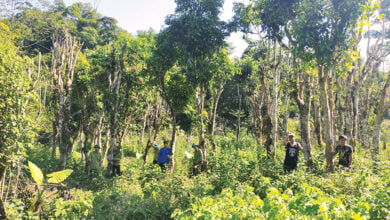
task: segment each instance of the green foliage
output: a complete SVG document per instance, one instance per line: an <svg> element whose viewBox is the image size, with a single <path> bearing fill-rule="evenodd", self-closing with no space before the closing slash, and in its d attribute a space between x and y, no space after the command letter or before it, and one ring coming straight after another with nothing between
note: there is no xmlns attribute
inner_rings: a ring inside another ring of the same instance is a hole
<svg viewBox="0 0 390 220"><path fill-rule="evenodd" d="M59 171L48 174L46 176L50 178L46 181L49 183L60 183L62 182L70 176L73 171L69 169L64 170L60 171ZM29 161L28 160L28 164L30 171L31 175L36 183L39 185L41 185L45 183L45 180L42 172L40 168L33 163Z"/></svg>
<svg viewBox="0 0 390 220"><path fill-rule="evenodd" d="M5 203L5 208L7 215L8 219L38 219L38 217L35 212L29 212L31 211L24 212L26 204L21 200L19 199L13 199Z"/></svg>
<svg viewBox="0 0 390 220"><path fill-rule="evenodd" d="M268 98L264 96L264 91L272 91L274 86L273 71L280 71L280 93L282 102L303 79L291 78L293 71L302 71L313 77L313 84L317 79L319 63L336 69L333 91L339 102L334 105L335 110L342 110L346 89L340 79L352 70L360 55L351 46L352 31L357 28L359 32L369 19L388 15L369 15L380 6L361 0L317 0L313 1L255 0L248 5L236 4L235 23L228 24L220 20L219 15L223 4L223 0L177 0L176 12L166 19L167 27L157 35L153 31L141 32L133 36L118 27L115 19L100 15L88 4L77 3L68 7L60 1L45 9L29 7L18 11L17 17L4 19L5 23L12 25L12 30L0 22L0 177L14 157L22 155L29 159L28 165L32 177L39 187L37 193L34 185L18 195L19 187L30 184L30 180L14 188L6 184L25 180L23 167L16 178L7 175L16 171L7 172L3 191L20 199L8 199L5 203L7 217L11 219L171 219L386 219L390 214L390 183L389 150L383 150L379 162L373 164L366 157L366 152L357 145L352 173L337 168L334 174L323 173L323 148L313 148L312 153L315 166L307 171L301 156L298 171L285 174L282 169L284 149L281 143L277 144L275 160L267 158L264 147L250 135L252 125L261 131ZM57 158L50 159L55 132L50 133L53 113L50 67L51 34L60 27L68 29L72 36L84 44L75 69L71 108L72 113L71 126L75 132L74 145L78 146L71 156L68 166L73 169L42 175L56 169ZM110 143L110 134L115 134L118 142L123 138L122 176L109 179L89 179L84 170L85 162L80 151L88 151L95 142ZM176 167L173 174L161 172L159 166L141 161L144 145L138 135L141 129L146 133L159 131L156 142L171 135L166 117L169 113L178 126L175 156ZM191 161L184 154L193 150L185 138L187 134L199 135L194 127L203 121L203 128L212 119L210 110L223 92L217 108L216 152L207 149L208 171L190 178ZM250 43L241 61L231 61L224 39L238 24L247 34L261 28L261 41ZM380 90L387 76L385 71L370 77L361 92L371 97ZM293 101L287 106L280 106L279 117L291 114L287 124L288 130L299 133L296 117L297 105ZM243 96L241 113L242 129L239 144L231 130L236 128L238 109L237 87ZM388 143L389 124L387 120L383 129L383 142ZM46 139L40 144L32 144L36 132ZM41 60L39 76L32 61ZM363 100L361 106L377 105L377 102L367 103ZM121 76L118 90L114 89L116 80ZM204 100L196 100L195 95L204 96ZM298 69L291 63L302 62ZM375 115L375 107L366 114ZM25 53L34 59L22 57ZM279 63L273 57L281 59Z"/></svg>
<svg viewBox="0 0 390 220"><path fill-rule="evenodd" d="M35 135L33 131L34 126L33 121L35 114L35 100L36 94L33 90L31 75L29 75L28 70L32 65L31 59L19 56L19 52L13 41L16 36L10 30L8 26L0 22L0 110L1 114L0 121L0 173L3 174L8 166L9 162L15 159L15 156L20 156L24 151L33 141Z"/></svg>
<svg viewBox="0 0 390 220"><path fill-rule="evenodd" d="M48 179L48 183L60 183L62 182L70 176L73 171L73 170L66 169L68 170L64 170L47 174L47 177L51 177Z"/></svg>
<svg viewBox="0 0 390 220"><path fill-rule="evenodd" d="M253 188L239 189L239 193L235 193L230 189L224 189L219 196L211 197L210 196L197 199L194 203L191 204L191 209L185 211L177 210L171 216L180 219L193 219L197 218L204 219L249 219L264 218L265 216L259 211L264 203L255 193L254 195Z"/></svg>
<svg viewBox="0 0 390 220"><path fill-rule="evenodd" d="M300 161L300 166L296 172L285 174L282 169L283 147L278 145L276 160L267 159L261 145L257 149L254 139L248 136L243 136L239 144L235 142L235 136L231 133L223 137L217 136L216 141L218 151L209 155L210 171L191 178L187 177L189 166L188 162L184 157L184 151L190 151L185 147L186 143L184 136L179 136L177 156L177 164L183 166L173 175L161 173L160 168L153 164L142 165L142 160L134 158L124 158L122 169L123 175L112 180L104 179L96 181L81 178L83 174L82 166L75 164L75 173L65 181L70 185L77 184L77 189L69 190L70 198L66 198L58 194L51 198L47 197L43 204L44 216L49 218L74 219L117 219L121 218L130 219L199 219L322 219L385 219L389 214L389 201L390 168L388 163L384 161L375 165L376 169L372 169L373 165L364 155L364 151L359 149L355 154L354 169L352 173L337 169L336 173L325 176L321 173L307 171L301 156ZM14 216L30 216L23 208L24 204L15 200L8 204L16 209L9 212ZM141 148L134 146L133 151L138 153ZM313 151L315 161L318 155Z"/></svg>
<svg viewBox="0 0 390 220"><path fill-rule="evenodd" d="M42 172L40 168L38 167L33 163L29 161L28 164L30 171L31 175L36 183L39 185L40 185L44 183L44 177Z"/></svg>
<svg viewBox="0 0 390 220"><path fill-rule="evenodd" d="M50 203L51 209L54 210L53 217L60 219L84 219L91 215L93 211L93 199L94 197L92 192L88 191L74 189L70 191L73 197L71 200L64 200L63 198L59 198Z"/></svg>

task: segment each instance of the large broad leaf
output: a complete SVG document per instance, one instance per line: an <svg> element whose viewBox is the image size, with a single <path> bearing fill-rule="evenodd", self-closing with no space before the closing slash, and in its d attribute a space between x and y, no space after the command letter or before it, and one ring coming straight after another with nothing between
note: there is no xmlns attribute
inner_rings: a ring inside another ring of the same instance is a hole
<svg viewBox="0 0 390 220"><path fill-rule="evenodd" d="M52 177L48 179L48 183L60 183L69 177L73 171L74 170L66 169L68 170L64 170L47 174L47 177Z"/></svg>
<svg viewBox="0 0 390 220"><path fill-rule="evenodd" d="M42 172L40 168L38 167L33 163L29 161L28 164L31 174L35 182L40 185L41 183L42 185L44 181L44 177Z"/></svg>

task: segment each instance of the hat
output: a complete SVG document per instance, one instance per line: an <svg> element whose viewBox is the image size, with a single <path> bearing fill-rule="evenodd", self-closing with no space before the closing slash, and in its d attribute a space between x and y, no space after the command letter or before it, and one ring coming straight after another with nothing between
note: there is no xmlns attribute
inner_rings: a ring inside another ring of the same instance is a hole
<svg viewBox="0 0 390 220"><path fill-rule="evenodd" d="M295 134L290 132L288 135L288 137L292 137L291 136L295 137Z"/></svg>
<svg viewBox="0 0 390 220"><path fill-rule="evenodd" d="M95 145L94 148L99 148L100 150L100 146L99 145Z"/></svg>
<svg viewBox="0 0 390 220"><path fill-rule="evenodd" d="M154 144L154 146L153 147L157 149L159 148L158 144Z"/></svg>
<svg viewBox="0 0 390 220"><path fill-rule="evenodd" d="M347 140L347 136L345 135L340 135L339 138L340 141L342 139Z"/></svg>
<svg viewBox="0 0 390 220"><path fill-rule="evenodd" d="M193 143L192 146L193 147L197 147L200 146L196 143Z"/></svg>

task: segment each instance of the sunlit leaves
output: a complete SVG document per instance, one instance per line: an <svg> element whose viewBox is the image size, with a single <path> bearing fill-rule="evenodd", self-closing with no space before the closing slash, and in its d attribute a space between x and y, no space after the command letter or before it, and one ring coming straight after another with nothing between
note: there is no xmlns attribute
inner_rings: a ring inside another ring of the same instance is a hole
<svg viewBox="0 0 390 220"><path fill-rule="evenodd" d="M36 183L39 185L43 184L44 182L44 177L42 172L40 168L38 167L33 163L29 161L28 164L31 175Z"/></svg>
<svg viewBox="0 0 390 220"><path fill-rule="evenodd" d="M64 170L47 174L47 177L49 177L48 182L49 183L60 183L62 182L70 176L73 171L74 170L67 169L65 170Z"/></svg>
<svg viewBox="0 0 390 220"><path fill-rule="evenodd" d="M31 106L35 103L36 96L32 90L32 82L31 78L28 74L28 68L32 66L31 60L18 55L18 51L13 42L15 36L6 25L0 22L0 108L1 115L0 120L0 154L1 166L6 167L9 160L13 159L13 155L19 155L28 144L32 143L32 129L34 125L30 117L34 115L34 110ZM29 109L28 114L25 112ZM27 105L28 101L30 101L29 105Z"/></svg>
<svg viewBox="0 0 390 220"><path fill-rule="evenodd" d="M62 182L70 176L73 171L73 170L68 169L56 172L54 172L46 175L50 178L46 181L49 183L60 183ZM40 168L30 161L28 161L28 164L31 175L36 183L39 185L41 185L46 182L43 174Z"/></svg>

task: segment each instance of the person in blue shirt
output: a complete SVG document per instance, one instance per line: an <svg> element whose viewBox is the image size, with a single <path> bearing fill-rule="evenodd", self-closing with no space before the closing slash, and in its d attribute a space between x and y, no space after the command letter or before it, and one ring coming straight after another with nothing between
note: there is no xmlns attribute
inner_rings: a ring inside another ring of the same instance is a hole
<svg viewBox="0 0 390 220"><path fill-rule="evenodd" d="M164 142L164 147L159 150L158 157L158 163L164 173L166 170L166 164L169 164L171 160L170 156L172 155L172 149L168 147L168 142L166 139Z"/></svg>

